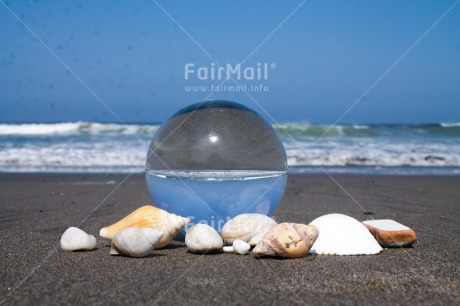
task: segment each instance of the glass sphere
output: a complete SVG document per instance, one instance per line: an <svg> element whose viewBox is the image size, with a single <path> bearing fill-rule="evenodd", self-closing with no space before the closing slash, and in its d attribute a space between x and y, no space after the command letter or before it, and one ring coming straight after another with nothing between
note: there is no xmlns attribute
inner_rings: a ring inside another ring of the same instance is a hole
<svg viewBox="0 0 460 306"><path fill-rule="evenodd" d="M146 162L146 182L151 197L155 205L169 212L191 219L190 225L204 222L219 231L226 222L237 215L245 213L256 213L272 215L281 200L285 190L287 177L287 163L285 151L282 143L272 126L254 111L240 104L227 101L208 101L190 105L179 111L161 125L150 144Z"/></svg>

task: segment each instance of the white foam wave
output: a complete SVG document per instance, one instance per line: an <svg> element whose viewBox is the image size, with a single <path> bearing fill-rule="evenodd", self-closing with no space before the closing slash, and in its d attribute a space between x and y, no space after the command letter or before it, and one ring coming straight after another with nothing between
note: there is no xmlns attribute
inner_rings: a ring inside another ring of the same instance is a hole
<svg viewBox="0 0 460 306"><path fill-rule="evenodd" d="M355 129L368 129L371 127L367 125L353 125L351 126Z"/></svg>
<svg viewBox="0 0 460 306"><path fill-rule="evenodd" d="M445 123L441 122L440 125L443 127L460 127L460 122L449 123Z"/></svg>
<svg viewBox="0 0 460 306"><path fill-rule="evenodd" d="M0 135L34 135L57 134L66 134L75 133L78 129L78 125L81 123L59 123L55 124L0 124Z"/></svg>
<svg viewBox="0 0 460 306"><path fill-rule="evenodd" d="M460 166L460 143L441 143L431 144L412 142L380 142L369 140L361 140L352 143L344 144L339 142L327 141L310 148L306 146L299 147L292 144L286 147L289 166Z"/></svg>
<svg viewBox="0 0 460 306"><path fill-rule="evenodd" d="M52 171L93 172L115 169L110 171L143 171L148 144L158 128L158 125L131 125L76 122L74 123L39 124L0 124L0 171ZM372 133L373 126L335 126L335 134L348 133L349 137L318 137L327 130L327 126L315 126L291 123L275 126L283 139L289 166L443 166L460 167L460 139L456 128L444 129L438 126L435 133L429 134L433 126L428 126L424 129L425 133L404 134L404 128L386 131L375 138ZM10 135L31 135L31 137L7 137ZM460 126L460 123L444 123L449 126ZM438 130L449 130L441 135ZM41 137L41 135L51 135L51 137ZM361 129L370 131L355 132ZM52 135L65 135L53 138ZM303 133L303 128L309 132ZM72 135L82 135L77 138ZM282 129L286 130L284 135Z"/></svg>
<svg viewBox="0 0 460 306"><path fill-rule="evenodd" d="M360 140L353 143L345 144L333 141L323 142L310 147L308 143L285 144L289 166L455 166L460 167L460 143L441 143L428 145L423 143L386 143ZM21 146L2 146L0 156L0 170L41 169L73 169L73 171L78 168L90 170L102 167L130 169L134 168L140 170L144 168L148 143L142 143L134 139L130 141L122 141L114 142L109 140L90 144L82 142L78 143L68 143L62 142L51 144L25 144Z"/></svg>
<svg viewBox="0 0 460 306"><path fill-rule="evenodd" d="M0 135L32 135L30 136L39 135L72 135L87 134L91 135L104 134L122 134L126 135L137 134L146 134L153 135L158 129L160 125L149 125L127 124L98 123L84 122L73 122L71 123L54 123L50 124L46 123L22 124L0 124Z"/></svg>
<svg viewBox="0 0 460 306"><path fill-rule="evenodd" d="M102 166L119 167L143 166L145 162L147 147L143 147L135 142L128 144L120 142L118 144L108 143L100 143L91 145L58 143L40 147L32 145L25 145L21 147L11 147L3 148L0 157L0 166L4 167L8 166L13 168L18 167L80 167L85 168Z"/></svg>

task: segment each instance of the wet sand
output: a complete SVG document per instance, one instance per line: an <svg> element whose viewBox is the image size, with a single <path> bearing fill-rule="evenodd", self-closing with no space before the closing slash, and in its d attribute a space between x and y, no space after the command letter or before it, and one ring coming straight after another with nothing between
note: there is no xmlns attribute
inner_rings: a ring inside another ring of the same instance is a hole
<svg viewBox="0 0 460 306"><path fill-rule="evenodd" d="M378 255L366 256L340 256L312 255L296 260L256 259L252 255L242 256L230 254L198 255L189 253L183 243L175 242L168 248L156 251L148 258L113 257L109 255L109 242L98 237L98 249L88 252L64 252L59 247L60 236L70 226L76 226L96 236L102 227L112 223L141 205L150 203L144 183L143 175L135 174L124 180L127 175L51 174L0 174L0 293L0 301L5 304L55 305L60 304L246 304L250 305L333 304L460 304L460 177L434 176L398 176L334 175L335 182L327 175L289 175L286 194L275 215L278 222L284 221L306 223L323 214L337 212L349 215L360 220L390 218L413 228L419 237L415 247L400 249L386 249Z"/></svg>

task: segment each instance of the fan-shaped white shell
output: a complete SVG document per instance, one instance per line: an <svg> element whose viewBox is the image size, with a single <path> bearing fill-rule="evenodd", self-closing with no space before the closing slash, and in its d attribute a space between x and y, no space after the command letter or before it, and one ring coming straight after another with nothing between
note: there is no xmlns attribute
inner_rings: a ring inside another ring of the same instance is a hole
<svg viewBox="0 0 460 306"><path fill-rule="evenodd" d="M311 224L316 225L319 230L319 236L311 248L310 253L336 255L364 255L377 254L382 251L381 247L365 226L357 220L351 217L341 214L329 214L320 217L312 221Z"/></svg>

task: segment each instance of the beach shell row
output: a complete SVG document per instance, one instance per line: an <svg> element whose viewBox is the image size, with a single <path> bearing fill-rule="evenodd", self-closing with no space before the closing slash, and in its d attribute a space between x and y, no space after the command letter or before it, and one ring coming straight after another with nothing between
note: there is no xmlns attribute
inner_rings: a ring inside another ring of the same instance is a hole
<svg viewBox="0 0 460 306"><path fill-rule="evenodd" d="M102 228L99 233L101 237L112 240L110 252L111 255L123 255L133 257L143 257L147 256L155 249L162 248L170 244L172 240L185 226L191 220L167 212L159 208L150 205L146 205L139 208L117 222L109 226ZM75 227L71 227L64 232L61 238L61 248L67 251L92 250L96 248L96 238Z"/></svg>
<svg viewBox="0 0 460 306"><path fill-rule="evenodd" d="M241 214L228 221L223 227L220 234L213 228L205 224L195 224L186 231L185 242L190 252L203 254L219 252L231 253L245 255L254 247L253 254L257 256L272 256L286 258L297 258L306 256L308 253L334 255L367 255L378 254L383 250L381 245L400 246L412 244L415 240L415 232L404 226L392 220L377 220L363 224L354 218L341 214L330 214L319 217L308 224L284 223L279 224L270 217L259 214ZM149 255L153 250L167 246L178 233L189 223L190 219L175 215L153 206L147 205L137 209L127 216L115 223L100 230L100 237L112 240L110 255L117 255L121 254L133 257L144 257ZM70 227L61 238L61 249L72 251L79 250L93 250L96 246L96 238L75 227Z"/></svg>
<svg viewBox="0 0 460 306"><path fill-rule="evenodd" d="M221 251L232 253L246 254L251 246L255 246L253 254L257 256L271 256L287 258L297 258L306 256L309 252L315 254L340 255L371 255L380 253L383 249L369 231L364 224L353 218L342 214L330 214L322 216L314 220L310 224L282 223L278 224L272 219L266 216L257 214L242 214L228 221L221 230L221 238L214 229L207 225L200 224L192 226L186 234L186 244L190 251L196 253L203 253ZM223 247L223 243L232 245ZM242 249L241 253L236 250Z"/></svg>

